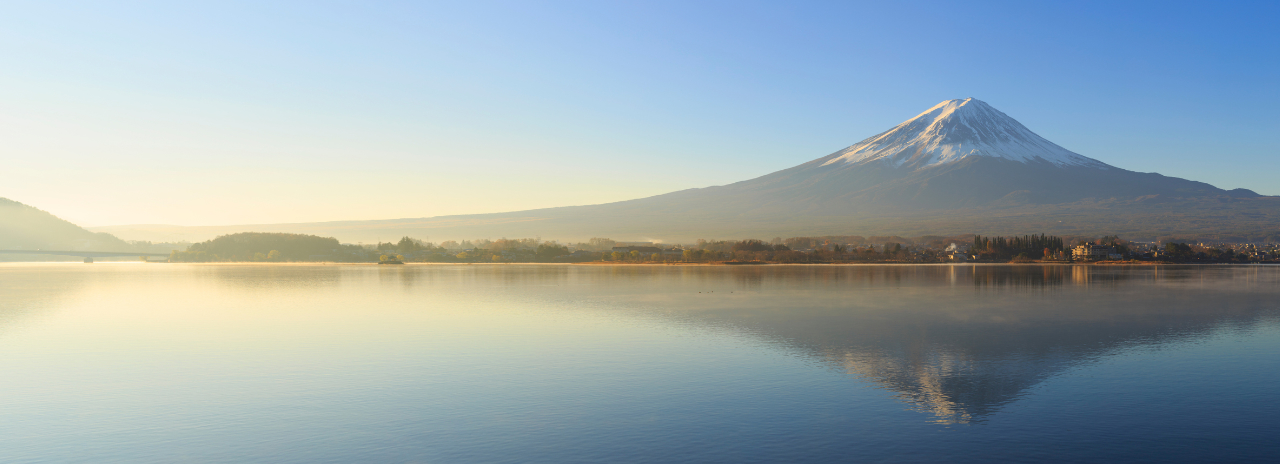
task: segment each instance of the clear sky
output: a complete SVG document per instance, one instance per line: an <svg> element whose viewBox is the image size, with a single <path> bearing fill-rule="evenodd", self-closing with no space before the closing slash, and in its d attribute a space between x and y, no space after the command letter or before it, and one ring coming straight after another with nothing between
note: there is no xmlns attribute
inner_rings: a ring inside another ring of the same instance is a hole
<svg viewBox="0 0 1280 464"><path fill-rule="evenodd" d="M0 194L88 226L139 223L198 225L396 218L505 211L615 201L748 179L829 154L909 118L945 99L980 98L1069 150L1124 168L1171 175L1280 196L1280 2L734 2L719 2L231 2L5 2L0 14Z"/></svg>

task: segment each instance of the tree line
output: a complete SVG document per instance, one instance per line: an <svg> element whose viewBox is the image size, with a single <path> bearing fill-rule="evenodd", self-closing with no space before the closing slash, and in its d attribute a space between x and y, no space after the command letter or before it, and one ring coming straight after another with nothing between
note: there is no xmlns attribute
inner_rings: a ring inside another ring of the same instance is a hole
<svg viewBox="0 0 1280 464"><path fill-rule="evenodd" d="M1073 242L1109 245L1126 258L1158 258L1130 252L1129 243L1114 236L1085 240L1046 235L1000 236L969 235L948 237L928 236L918 238L841 236L776 238L768 242L760 239L732 240L699 239L694 244L676 247L635 247L614 251L617 242L606 238L596 238L571 245L531 238L432 243L405 236L398 241L364 245L341 244L334 238L298 234L250 232L220 236L214 239L190 245L186 251L174 251L169 258L174 262L215 262L238 261L265 262L375 262L393 257L406 262L472 263L508 262L729 263L932 263L953 261L952 251L985 262L1065 260L1072 256L1067 244ZM1169 243L1159 252L1158 260L1179 262L1249 262L1267 258L1257 250L1203 247L1180 243ZM873 239L889 240L878 244L867 243ZM956 244L970 242L968 251Z"/></svg>
<svg viewBox="0 0 1280 464"><path fill-rule="evenodd" d="M1061 257L1065 250L1065 240L1060 237L1041 234L1009 237L986 237L979 235L974 236L971 250L979 259L996 260L1007 260L1019 257L1030 259L1043 259L1047 256L1054 257Z"/></svg>

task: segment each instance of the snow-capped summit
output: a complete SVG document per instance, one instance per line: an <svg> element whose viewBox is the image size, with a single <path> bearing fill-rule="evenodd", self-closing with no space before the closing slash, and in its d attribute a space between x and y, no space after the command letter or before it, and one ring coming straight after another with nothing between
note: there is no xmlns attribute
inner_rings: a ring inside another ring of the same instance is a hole
<svg viewBox="0 0 1280 464"><path fill-rule="evenodd" d="M1109 169L1105 163L1074 153L1039 136L1017 121L982 101L971 98L944 101L893 128L826 157L822 165L861 164L878 161L917 169L951 163L973 156L1000 158L1026 163L1045 162L1060 166L1077 166Z"/></svg>

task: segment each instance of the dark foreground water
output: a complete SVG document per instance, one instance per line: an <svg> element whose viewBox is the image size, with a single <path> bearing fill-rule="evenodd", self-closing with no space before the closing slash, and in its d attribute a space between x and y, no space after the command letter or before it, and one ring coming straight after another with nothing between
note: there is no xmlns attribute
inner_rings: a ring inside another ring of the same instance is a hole
<svg viewBox="0 0 1280 464"><path fill-rule="evenodd" d="M301 266L102 264L0 264L0 462L333 462L528 463L673 462L1146 462L1277 461L1280 449L1280 267L795 266L723 267L485 266Z"/></svg>

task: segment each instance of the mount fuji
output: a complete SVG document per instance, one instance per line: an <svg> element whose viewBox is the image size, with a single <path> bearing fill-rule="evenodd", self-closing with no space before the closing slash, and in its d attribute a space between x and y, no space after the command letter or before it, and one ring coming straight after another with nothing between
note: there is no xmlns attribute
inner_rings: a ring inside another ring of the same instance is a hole
<svg viewBox="0 0 1280 464"><path fill-rule="evenodd" d="M829 155L789 169L739 183L680 193L757 199L755 210L775 205L791 210L854 213L879 213L966 208L983 208L1030 204L1058 204L1090 199L1204 198L1209 197L1254 198L1260 195L1245 189L1226 191L1205 183L1121 169L1069 151L1037 135L1012 118L981 101L970 98L945 101L887 131Z"/></svg>
<svg viewBox="0 0 1280 464"><path fill-rule="evenodd" d="M436 240L488 237L540 237L570 240L599 236L623 240L650 239L689 241L699 238L734 238L817 235L1034 234L1118 234L1134 239L1187 235L1280 240L1280 197L1266 197L1245 189L1223 190L1206 183L1122 169L1073 152L1043 138L1004 113L977 99L947 100L886 131L831 154L785 170L728 185L684 190L646 198L598 205L562 207L506 213L392 220L188 228L157 226L122 226L95 228L129 239L203 239L218 233L247 230L303 232L334 236L347 242L405 235Z"/></svg>

